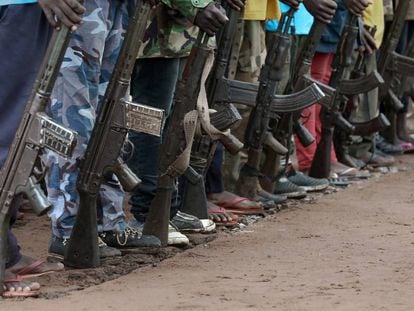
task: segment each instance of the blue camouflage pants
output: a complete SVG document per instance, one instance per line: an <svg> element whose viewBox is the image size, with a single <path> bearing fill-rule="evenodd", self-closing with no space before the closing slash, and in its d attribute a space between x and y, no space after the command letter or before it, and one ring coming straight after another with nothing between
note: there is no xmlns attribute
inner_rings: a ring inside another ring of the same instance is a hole
<svg viewBox="0 0 414 311"><path fill-rule="evenodd" d="M51 114L53 119L77 131L79 135L78 143L72 160L65 160L52 153L47 154L48 177L47 181L48 197L54 208L50 214L53 234L61 238L69 238L74 224L79 205L79 198L76 188L76 182L79 171L76 159L83 156L92 132L97 112L107 86L121 47L123 33L127 27L128 15L125 1L113 0L85 0L86 12L81 25L71 38L52 97ZM114 230L121 231L125 228L125 216L122 209L124 194L118 182L102 183L98 203L98 231L105 231Z"/></svg>

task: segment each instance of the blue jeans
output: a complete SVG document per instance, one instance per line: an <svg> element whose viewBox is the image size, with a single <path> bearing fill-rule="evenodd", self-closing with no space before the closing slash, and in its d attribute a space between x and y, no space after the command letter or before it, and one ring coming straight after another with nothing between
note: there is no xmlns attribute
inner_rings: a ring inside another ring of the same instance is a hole
<svg viewBox="0 0 414 311"><path fill-rule="evenodd" d="M37 4L20 5L0 6L0 87L0 169L6 159L9 148L14 138L27 102L31 93L33 85L49 40L50 35L52 30L49 26L45 17ZM9 231L8 238L8 250L6 268L10 267L17 263L21 258L20 249L17 243L16 237ZM13 224L19 201L18 197L14 200L11 215L11 225Z"/></svg>
<svg viewBox="0 0 414 311"><path fill-rule="evenodd" d="M207 194L214 193L220 193L224 191L222 168L224 153L224 146L220 143L218 143L210 166L207 171L205 178L205 188Z"/></svg>
<svg viewBox="0 0 414 311"><path fill-rule="evenodd" d="M141 59L137 60L131 80L131 93L134 102L140 103L165 110L167 119L170 114L173 102L173 98L176 84L180 76L183 60L178 58L153 58L149 59ZM133 192L129 201L131 208L131 212L138 221L144 223L156 191L159 173L158 162L159 164L159 149L163 139L150 135L131 131L128 136L134 147L134 151L128 161L128 165L131 169L142 181L138 188ZM171 214L174 214L179 204L178 196L174 194L173 198Z"/></svg>

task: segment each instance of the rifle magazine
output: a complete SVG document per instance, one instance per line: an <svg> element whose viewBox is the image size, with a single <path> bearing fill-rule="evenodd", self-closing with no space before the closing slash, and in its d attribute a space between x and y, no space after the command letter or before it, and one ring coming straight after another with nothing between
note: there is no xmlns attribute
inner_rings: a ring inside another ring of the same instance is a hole
<svg viewBox="0 0 414 311"><path fill-rule="evenodd" d="M40 132L41 136L40 145L50 150L67 159L72 157L73 152L76 146L78 134L74 131L67 128L57 123L50 118L44 114L38 112L37 116L40 122L41 127Z"/></svg>
<svg viewBox="0 0 414 311"><path fill-rule="evenodd" d="M162 133L163 124L165 115L164 110L151 107L146 105L129 102L125 102L126 110L126 125L128 129L160 137Z"/></svg>
<svg viewBox="0 0 414 311"><path fill-rule="evenodd" d="M364 76L360 78L349 80L342 80L338 88L340 94L347 95L353 95L365 93L370 91L378 87L385 82L384 80L377 70L374 71L368 75Z"/></svg>

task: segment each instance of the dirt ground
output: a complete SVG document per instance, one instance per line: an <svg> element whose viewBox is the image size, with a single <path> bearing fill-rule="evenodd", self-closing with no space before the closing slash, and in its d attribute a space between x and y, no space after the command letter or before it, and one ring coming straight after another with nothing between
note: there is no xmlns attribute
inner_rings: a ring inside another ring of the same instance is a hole
<svg viewBox="0 0 414 311"><path fill-rule="evenodd" d="M70 270L58 275L51 275L40 278L44 291L40 298L22 301L14 300L0 300L0 309L9 311L22 310L62 311L67 310L282 310L290 311L327 310L414 310L414 156L400 158L400 171L356 183L348 188L326 196L318 196L301 202L246 227L242 230L220 232L212 236L192 237L198 246L186 250L169 248L156 255L133 254L111 262L96 270ZM47 219L33 219L29 214L16 230L25 252L30 255L45 256L49 232ZM207 244L207 239L215 240Z"/></svg>

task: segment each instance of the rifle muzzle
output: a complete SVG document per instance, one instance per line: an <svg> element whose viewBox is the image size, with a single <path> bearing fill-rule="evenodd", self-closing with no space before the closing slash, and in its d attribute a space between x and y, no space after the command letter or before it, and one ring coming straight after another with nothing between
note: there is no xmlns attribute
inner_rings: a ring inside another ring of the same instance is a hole
<svg viewBox="0 0 414 311"><path fill-rule="evenodd" d="M220 141L224 146L229 153L233 155L235 155L237 154L243 149L244 145L241 141L237 139L234 135L231 134L227 136L223 136L220 140Z"/></svg>
<svg viewBox="0 0 414 311"><path fill-rule="evenodd" d="M308 130L302 123L298 121L295 125L294 127L294 131L297 137L301 143L304 147L309 147L315 140L315 139Z"/></svg>
<svg viewBox="0 0 414 311"><path fill-rule="evenodd" d="M334 123L335 125L336 126L343 131L350 134L354 132L355 130L355 126L351 124L348 120L346 120L340 112L336 112L335 115Z"/></svg>
<svg viewBox="0 0 414 311"><path fill-rule="evenodd" d="M34 212L39 216L46 214L52 207L52 204L48 201L46 196L40 186L33 177L29 177L27 183L23 187L19 187L17 190L18 193L24 193L27 197L29 201Z"/></svg>
<svg viewBox="0 0 414 311"><path fill-rule="evenodd" d="M110 172L114 173L116 175L120 182L125 192L131 192L142 182L129 167L118 158L118 162L115 166L111 167Z"/></svg>
<svg viewBox="0 0 414 311"><path fill-rule="evenodd" d="M269 147L275 152L278 154L282 155L286 155L288 153L288 149L284 146L278 141L276 140L272 134L273 133L268 132L266 133L265 142L264 140L265 145Z"/></svg>
<svg viewBox="0 0 414 311"><path fill-rule="evenodd" d="M389 98L387 99L392 110L396 112L399 112L403 110L404 109L404 105L403 104L396 94L390 89L388 91L388 96Z"/></svg>

